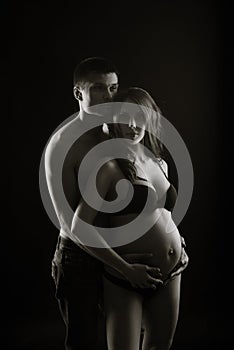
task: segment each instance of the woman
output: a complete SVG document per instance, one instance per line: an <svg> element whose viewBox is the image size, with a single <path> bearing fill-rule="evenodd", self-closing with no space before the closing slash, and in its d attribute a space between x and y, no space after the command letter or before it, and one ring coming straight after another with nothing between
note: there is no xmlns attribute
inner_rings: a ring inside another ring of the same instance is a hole
<svg viewBox="0 0 234 350"><path fill-rule="evenodd" d="M106 319L108 350L136 350L140 348L141 336L141 330L144 329L142 350L165 350L171 347L172 342L178 318L180 294L181 271L187 266L188 258L184 250L184 243L172 218L171 213L176 201L176 190L169 181L167 175L168 171L166 162L162 158L162 146L159 140L161 112L152 98L145 90L138 88L130 88L125 91L117 93L113 102L122 102L115 105L113 124L108 125L111 137L120 139L120 145L125 151L126 156L125 160L118 159L107 162L98 173L97 186L101 196L108 201L113 201L116 197L116 184L122 179L128 179L133 185L134 192L131 202L124 208L109 215L110 227L115 227L116 240L118 240L118 229L121 234L121 227L130 223L140 214L147 223L148 230L136 239L132 239L127 244L115 247L115 251L130 264L143 263L160 268L161 275L160 280L150 288L136 280L131 280L131 275L124 276L116 269L106 264L103 278L104 292L104 307ZM88 211L84 204L80 204L77 215L92 224L98 212L93 210ZM146 261L136 261L135 254L140 252L152 254Z"/></svg>

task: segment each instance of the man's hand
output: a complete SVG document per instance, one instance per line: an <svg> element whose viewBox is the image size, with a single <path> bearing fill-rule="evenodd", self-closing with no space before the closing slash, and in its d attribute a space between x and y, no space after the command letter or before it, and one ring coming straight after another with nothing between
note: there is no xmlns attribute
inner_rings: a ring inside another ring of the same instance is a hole
<svg viewBox="0 0 234 350"><path fill-rule="evenodd" d="M156 289L159 285L163 284L161 279L162 275L159 268L157 267L150 266L146 264L147 260L154 255L150 253L128 253L121 256L128 262L128 267L124 273L125 278L135 287L146 288L151 288Z"/></svg>

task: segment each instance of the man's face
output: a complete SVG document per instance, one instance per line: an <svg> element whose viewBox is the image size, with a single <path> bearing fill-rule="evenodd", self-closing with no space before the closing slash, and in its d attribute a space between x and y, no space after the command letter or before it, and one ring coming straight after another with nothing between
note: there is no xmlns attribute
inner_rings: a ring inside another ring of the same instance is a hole
<svg viewBox="0 0 234 350"><path fill-rule="evenodd" d="M89 113L89 107L99 104L110 102L118 89L118 78L116 73L101 74L95 73L90 73L88 76L87 82L83 83L82 87L78 89L81 98L79 99L81 108L87 113Z"/></svg>

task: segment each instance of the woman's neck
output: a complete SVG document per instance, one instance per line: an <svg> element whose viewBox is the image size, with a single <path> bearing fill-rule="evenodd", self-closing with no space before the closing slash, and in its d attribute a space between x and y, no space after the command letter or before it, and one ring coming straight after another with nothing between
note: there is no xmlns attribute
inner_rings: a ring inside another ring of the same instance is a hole
<svg viewBox="0 0 234 350"><path fill-rule="evenodd" d="M139 144L127 146L127 152L129 159L135 163L142 163L146 162L148 158L147 157L144 151L144 147L141 143L137 143Z"/></svg>

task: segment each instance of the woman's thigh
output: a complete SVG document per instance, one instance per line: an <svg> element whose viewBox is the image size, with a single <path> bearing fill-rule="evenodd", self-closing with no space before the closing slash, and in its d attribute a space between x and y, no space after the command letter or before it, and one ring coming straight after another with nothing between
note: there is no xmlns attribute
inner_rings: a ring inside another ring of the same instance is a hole
<svg viewBox="0 0 234 350"><path fill-rule="evenodd" d="M177 276L166 285L166 286L159 289L155 294L155 296L145 300L143 306L143 323L144 331L143 350L155 350L153 349L161 350L165 350L169 349L172 343L178 319L179 312L180 294L180 288L181 276Z"/></svg>
<svg viewBox="0 0 234 350"><path fill-rule="evenodd" d="M139 349L141 332L142 312L142 297L136 292L130 291L111 282L104 277L103 279L104 287L104 306L106 317L106 327L108 350L134 350Z"/></svg>

